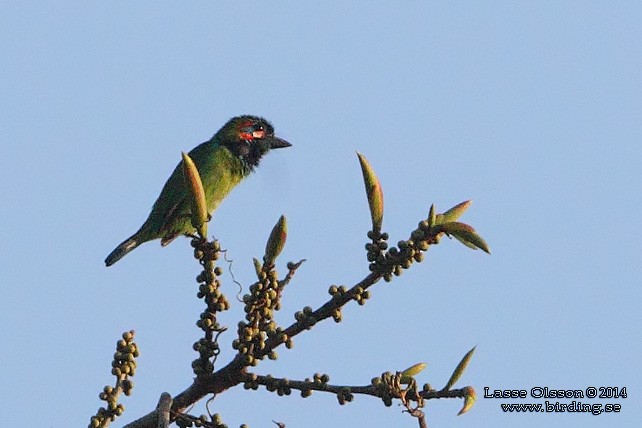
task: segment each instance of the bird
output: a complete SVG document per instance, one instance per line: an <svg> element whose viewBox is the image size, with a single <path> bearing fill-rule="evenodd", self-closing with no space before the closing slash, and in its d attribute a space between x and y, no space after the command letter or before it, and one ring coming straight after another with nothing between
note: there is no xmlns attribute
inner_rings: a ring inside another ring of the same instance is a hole
<svg viewBox="0 0 642 428"><path fill-rule="evenodd" d="M274 126L264 118L252 115L240 115L232 118L209 140L200 144L189 152L202 180L207 208L210 218L212 213L235 186L252 173L266 153L273 149L291 147L289 142L274 135ZM191 205L187 185L184 178L181 161L176 167L162 189L147 218L138 231L118 245L105 259L105 266L111 266L144 242L159 239L163 248L180 235L194 236L195 230L191 221Z"/></svg>

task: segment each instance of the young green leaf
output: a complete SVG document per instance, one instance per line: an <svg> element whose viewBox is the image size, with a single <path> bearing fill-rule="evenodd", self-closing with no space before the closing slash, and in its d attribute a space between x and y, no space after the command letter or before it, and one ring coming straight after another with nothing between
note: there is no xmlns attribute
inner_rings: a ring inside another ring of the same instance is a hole
<svg viewBox="0 0 642 428"><path fill-rule="evenodd" d="M404 384L408 384L412 379L416 375L425 369L427 365L426 363L418 363L401 372L400 383Z"/></svg>
<svg viewBox="0 0 642 428"><path fill-rule="evenodd" d="M470 226L466 224L457 222L450 222L441 225L441 230L449 236L453 236L465 245L473 249L482 249L485 253L491 254L488 246L482 237Z"/></svg>
<svg viewBox="0 0 642 428"><path fill-rule="evenodd" d="M464 404L461 410L459 412L457 416L462 415L470 410L476 401L477 398L475 390L472 387L468 386L469 387L465 387Z"/></svg>
<svg viewBox="0 0 642 428"><path fill-rule="evenodd" d="M262 265L260 261L256 258L253 258L253 262L256 274L259 279L260 279L261 274L262 270Z"/></svg>
<svg viewBox="0 0 642 428"><path fill-rule="evenodd" d="M468 208L472 204L472 200L468 200L461 203L453 207L447 211L442 214L443 223L453 222L457 220Z"/></svg>
<svg viewBox="0 0 642 428"><path fill-rule="evenodd" d="M471 359L476 347L474 347L465 355L455 369L445 387L444 386L444 390L450 390L459 379L465 370L467 366Z"/></svg>
<svg viewBox="0 0 642 428"><path fill-rule="evenodd" d="M434 226L436 223L436 212L434 204L431 204L428 217L428 223L430 227Z"/></svg>

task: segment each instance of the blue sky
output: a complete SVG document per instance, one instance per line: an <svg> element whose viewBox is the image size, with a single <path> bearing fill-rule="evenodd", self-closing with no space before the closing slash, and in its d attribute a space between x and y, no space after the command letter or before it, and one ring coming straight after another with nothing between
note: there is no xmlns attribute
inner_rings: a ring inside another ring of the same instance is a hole
<svg viewBox="0 0 642 428"><path fill-rule="evenodd" d="M636 426L640 419L640 305L642 178L642 6L636 2L409 2L386 5L381 2L198 2L176 5L154 2L68 2L61 4L24 1L4 3L0 24L3 72L0 76L2 159L0 274L3 296L0 301L1 401L26 426L84 426L100 404L97 394L107 382L114 344L122 331L135 328L141 352L133 397L125 398L126 413L116 427L153 409L161 392L179 393L189 384L201 303L195 297L198 266L192 259L188 240L180 239L163 250L156 242L144 245L108 270L103 257L141 224L182 152L209 138L230 117L244 113L265 115L294 147L269 154L255 174L232 193L215 214L209 229L229 251L235 277L246 286L253 280L251 258L261 256L269 231L282 213L288 217L289 239L280 261L308 259L285 294L279 321L288 326L295 310L324 303L329 284L353 284L368 272L363 248L370 223L355 150L366 154L383 184L386 206L384 227L394 241L405 239L434 202L440 212L468 198L475 202L461 220L473 225L490 243L492 257L446 240L426 253L426 260L390 284L376 284L365 307L347 306L342 324L327 322L296 338L293 351L280 350L281 359L261 365L256 372L298 379L323 371L337 384L364 384L383 371L403 369L422 360L429 366L417 379L441 388L461 357L474 345L478 349L459 386L522 389L541 387L568 389L607 386L627 387L628 399L588 401L621 404L620 414L503 414L499 400L480 398L470 413L456 418L461 400L430 402L426 410L430 427L551 426ZM305 400L235 388L212 403L228 425L270 426L272 418L293 426L417 426L400 409L363 396L347 407L320 393ZM226 273L223 288L234 305L221 321L233 327L242 314L235 285ZM223 361L232 357L230 332L222 337Z"/></svg>

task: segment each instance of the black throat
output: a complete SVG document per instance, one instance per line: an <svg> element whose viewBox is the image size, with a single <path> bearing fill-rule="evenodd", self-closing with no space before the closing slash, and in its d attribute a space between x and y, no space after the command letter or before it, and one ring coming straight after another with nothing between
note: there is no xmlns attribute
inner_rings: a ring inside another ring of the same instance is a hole
<svg viewBox="0 0 642 428"><path fill-rule="evenodd" d="M254 142L246 140L239 140L237 141L229 142L222 144L227 148L228 148L233 155L240 160L245 173L250 173L258 166L263 155L267 152L261 142L257 141Z"/></svg>

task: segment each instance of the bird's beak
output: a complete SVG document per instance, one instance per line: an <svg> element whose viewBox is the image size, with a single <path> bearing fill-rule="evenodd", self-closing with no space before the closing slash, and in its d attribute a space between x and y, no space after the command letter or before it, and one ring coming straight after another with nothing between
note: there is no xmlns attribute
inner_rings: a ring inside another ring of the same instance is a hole
<svg viewBox="0 0 642 428"><path fill-rule="evenodd" d="M272 149L283 148L292 146L292 144L285 140L281 139L277 137L270 137L269 140L269 145L270 149Z"/></svg>

